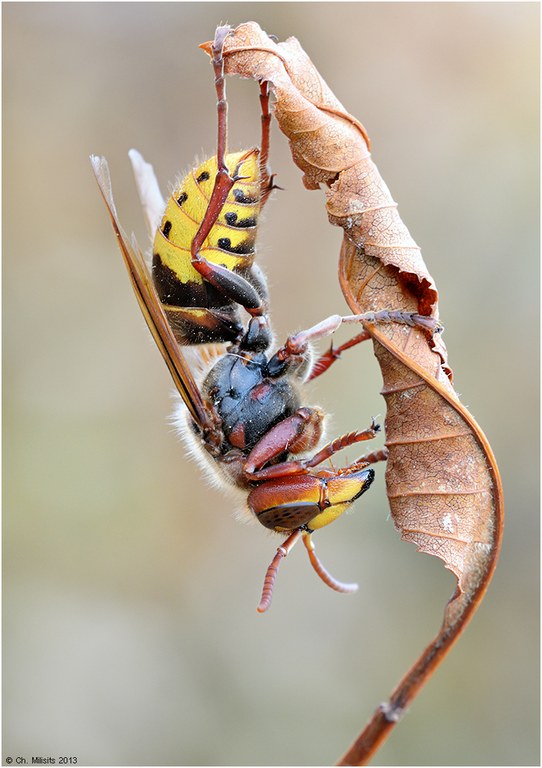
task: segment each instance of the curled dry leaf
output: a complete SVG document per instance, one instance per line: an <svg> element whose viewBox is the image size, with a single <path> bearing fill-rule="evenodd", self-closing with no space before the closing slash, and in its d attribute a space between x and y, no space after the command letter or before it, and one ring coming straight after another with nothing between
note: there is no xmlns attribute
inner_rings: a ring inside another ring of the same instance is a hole
<svg viewBox="0 0 542 768"><path fill-rule="evenodd" d="M485 435L454 393L445 347L439 335L431 338L421 329L391 324L366 326L373 339L384 382L383 393L387 403L386 442L390 452L385 479L394 523L404 539L415 543L419 550L440 557L457 578L457 589L448 604L440 632L398 686L386 706L380 708L343 760L344 764L361 764L370 756L461 631L485 591L495 565L501 536L503 512L502 491L497 465ZM252 21L235 29L225 44L226 72L270 83L275 97L275 117L289 141L294 161L303 172L307 189L325 188L329 221L345 229L340 264L340 280L347 302L354 313L395 308L438 318L438 293L417 246L397 213L397 207L370 156L366 129L337 100L295 38L277 44Z"/></svg>

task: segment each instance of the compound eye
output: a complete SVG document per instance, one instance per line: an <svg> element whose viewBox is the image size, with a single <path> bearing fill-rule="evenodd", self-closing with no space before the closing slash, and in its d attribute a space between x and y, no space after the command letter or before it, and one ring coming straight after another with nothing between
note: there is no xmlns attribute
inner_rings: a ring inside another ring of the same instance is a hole
<svg viewBox="0 0 542 768"><path fill-rule="evenodd" d="M294 504L289 504L279 505L265 510L257 515L259 522L269 529L285 531L293 530L303 526L320 512L318 505L311 502L299 502Z"/></svg>

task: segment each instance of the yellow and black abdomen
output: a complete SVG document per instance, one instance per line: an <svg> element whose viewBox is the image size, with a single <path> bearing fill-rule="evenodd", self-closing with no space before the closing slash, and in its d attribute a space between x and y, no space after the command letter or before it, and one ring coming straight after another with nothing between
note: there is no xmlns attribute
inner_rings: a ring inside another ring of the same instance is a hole
<svg viewBox="0 0 542 768"><path fill-rule="evenodd" d="M182 345L234 341L243 333L238 304L227 297L216 287L207 282L193 266L191 252L192 243L206 212L214 185L217 171L216 157L212 157L191 172L173 192L169 200L160 226L154 239L152 272L154 284L175 336ZM260 207L259 150L253 149L248 151L227 154L225 160L231 175L237 172L241 179L234 184L216 221L199 252L200 256L211 264L221 266L244 277L265 300L266 290L258 271L253 270L257 226Z"/></svg>

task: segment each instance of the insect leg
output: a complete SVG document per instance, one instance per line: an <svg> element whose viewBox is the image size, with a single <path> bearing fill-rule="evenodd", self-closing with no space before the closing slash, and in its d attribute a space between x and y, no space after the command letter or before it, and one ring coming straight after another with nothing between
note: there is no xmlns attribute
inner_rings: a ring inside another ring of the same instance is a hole
<svg viewBox="0 0 542 768"><path fill-rule="evenodd" d="M372 439L380 432L380 425L376 423L373 418L370 428L359 432L352 432L341 436L330 442L326 445L311 458L303 460L303 465L307 468L312 468L320 464L331 457L339 451L347 447L356 443ZM358 460L356 464L362 460Z"/></svg>
<svg viewBox="0 0 542 768"><path fill-rule="evenodd" d="M191 249L192 259L196 258L201 247L215 223L236 180L237 171L231 176L225 161L227 138L227 104L224 69L223 47L226 38L232 31L230 27L226 26L217 28L212 46L212 64L215 75L215 85L217 96L217 122L218 126L217 141L217 173L214 186L208 206L200 226L193 240Z"/></svg>
<svg viewBox="0 0 542 768"><path fill-rule="evenodd" d="M226 268L208 261L200 255L201 248L220 215L228 196L235 182L240 179L240 166L237 167L231 176L225 160L227 140L227 105L224 67L223 48L225 40L232 30L229 26L217 27L212 47L212 65L214 70L217 99L218 132L217 137L217 173L212 193L204 217L191 245L191 263L204 279L220 291L226 298L243 306L250 314L258 316L264 313L264 306L258 291L243 277Z"/></svg>
<svg viewBox="0 0 542 768"><path fill-rule="evenodd" d="M406 312L398 310L383 309L378 311L372 311L356 315L348 316L343 318L343 323L349 323L358 322L374 324L381 323L394 323L407 325L413 327L418 327L426 330L433 334L437 334L443 332L443 326L433 317L419 314L415 312Z"/></svg>
<svg viewBox="0 0 542 768"><path fill-rule="evenodd" d="M215 38L212 45L212 64L215 75L215 86L217 94L217 110L218 114L217 129L217 161L218 171L229 175L225 162L225 158L227 141L227 115L228 107L226 95L223 51L225 40L232 32L231 27L227 26L217 27L215 34Z"/></svg>
<svg viewBox="0 0 542 768"><path fill-rule="evenodd" d="M310 343L332 335L342 324L359 323L394 323L422 328L436 334L442 330L442 326L432 317L419 315L418 313L386 309L374 312L346 316L332 315L308 329L299 332L287 338L285 345L274 354L274 361L281 363L286 363L307 352ZM335 354L331 350L316 362L316 372L309 375L309 378L315 378L329 368L337 358L337 352L350 347L367 339L371 335L366 331L361 333L349 342L335 350Z"/></svg>
<svg viewBox="0 0 542 768"><path fill-rule="evenodd" d="M328 443L313 456L305 459L293 459L265 467L267 463L287 450L292 453L308 450L315 446L321 434L321 418L316 409L302 408L297 413L281 422L271 429L253 448L246 460L243 471L248 480L260 482L307 473L313 468L330 458L339 451L354 444L375 438L381 427L373 420L369 428L360 432L354 431L341 436ZM382 451L376 451L350 465L347 469L360 469L364 466L387 458ZM300 443L303 436L304 442Z"/></svg>
<svg viewBox="0 0 542 768"><path fill-rule="evenodd" d="M363 463L365 466L382 461L387 461L389 454L388 448L384 447L375 451L365 454L358 459L356 463Z"/></svg>
<svg viewBox="0 0 542 768"><path fill-rule="evenodd" d="M371 338L370 332L364 331L338 347L334 347L332 343L328 351L319 357L312 365L307 381L315 379L326 371L340 358L343 351Z"/></svg>
<svg viewBox="0 0 542 768"><path fill-rule="evenodd" d="M270 141L270 132L271 114L269 106L270 102L270 96L269 83L263 80L260 85L261 121L262 130L259 162L260 178L260 204L262 208L273 189L277 188L274 183L274 174L271 174L269 163Z"/></svg>
<svg viewBox="0 0 542 768"><path fill-rule="evenodd" d="M248 482L268 480L307 472L303 462L295 460L285 461L266 468L265 465L287 451L294 454L315 448L323 434L323 414L320 409L314 408L302 407L294 414L284 419L269 430L256 444L250 452L243 467L243 472Z"/></svg>

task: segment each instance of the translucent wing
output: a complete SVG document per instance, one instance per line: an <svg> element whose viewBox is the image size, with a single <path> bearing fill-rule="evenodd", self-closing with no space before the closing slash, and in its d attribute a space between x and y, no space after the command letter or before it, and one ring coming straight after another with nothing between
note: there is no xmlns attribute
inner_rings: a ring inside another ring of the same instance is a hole
<svg viewBox="0 0 542 768"><path fill-rule="evenodd" d="M113 199L109 169L104 157L90 156L91 164L103 198L108 210L121 252L123 256L137 300L150 331L167 365L176 387L179 392L193 419L203 430L212 428L213 424L187 362L170 328L157 296L148 270L141 252L134 237L130 243L118 219Z"/></svg>
<svg viewBox="0 0 542 768"><path fill-rule="evenodd" d="M131 162L138 191L144 214L150 240L154 239L156 231L160 224L161 219L166 207L166 202L163 198L154 171L153 166L145 161L141 154L136 149L131 149L128 154Z"/></svg>

